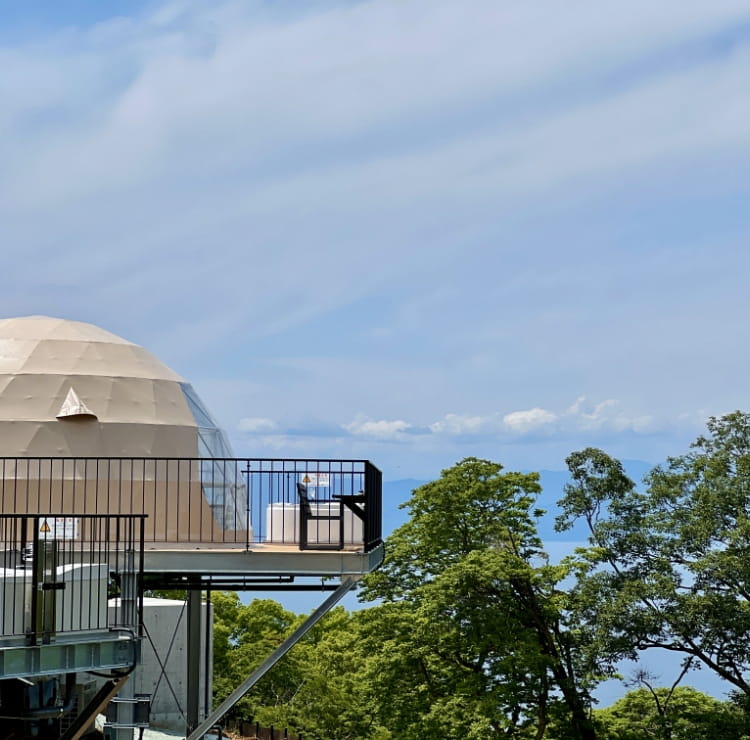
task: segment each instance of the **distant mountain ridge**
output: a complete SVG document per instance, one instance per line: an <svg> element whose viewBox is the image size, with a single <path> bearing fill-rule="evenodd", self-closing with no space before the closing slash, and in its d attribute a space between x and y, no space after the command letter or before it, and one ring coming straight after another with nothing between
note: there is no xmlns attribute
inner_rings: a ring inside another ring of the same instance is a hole
<svg viewBox="0 0 750 740"><path fill-rule="evenodd" d="M545 540L581 541L586 539L587 531L583 525L579 524L567 532L559 533L554 530L554 520L558 512L557 501L563 496L564 486L569 480L569 471L539 470L542 490L538 503L540 508L545 509L547 514L539 520L539 534ZM408 511L398 507L409 499L413 490L430 481L410 478L383 482L383 532L384 538L408 520ZM627 475L640 486L645 475L655 466L651 463L640 460L622 460Z"/></svg>

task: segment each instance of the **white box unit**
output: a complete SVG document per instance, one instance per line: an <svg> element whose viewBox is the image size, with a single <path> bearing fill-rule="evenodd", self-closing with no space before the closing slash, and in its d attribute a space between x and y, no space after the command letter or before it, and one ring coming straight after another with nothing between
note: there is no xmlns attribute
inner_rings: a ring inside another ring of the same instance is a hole
<svg viewBox="0 0 750 740"><path fill-rule="evenodd" d="M23 635L26 629L25 605L30 599L31 573L22 569L5 568L0 571L0 578L2 578L2 589L0 589L0 598L3 602L0 606L0 634L4 636Z"/></svg>
<svg viewBox="0 0 750 740"><path fill-rule="evenodd" d="M300 521L301 513L299 504L287 503L277 503L266 506L266 541L275 544L299 544ZM335 544L340 542L340 524L338 517L342 507L339 502L310 502L312 516L334 516L338 518L330 520L309 520L308 525L307 539L309 545ZM344 505L343 512L344 538L343 545L363 545L363 521Z"/></svg>
<svg viewBox="0 0 750 740"><path fill-rule="evenodd" d="M104 564L69 564L56 568L56 582L65 586L58 589L39 592L40 610L44 599L55 598L55 632L108 630L107 590L109 577L108 565ZM34 627L31 622L32 586L33 573L30 568L1 569L2 586L0 590L0 636L22 635Z"/></svg>
<svg viewBox="0 0 750 740"><path fill-rule="evenodd" d="M56 580L65 584L65 588L56 592L56 631L101 630L108 630L108 612L107 593L109 578L109 569L107 564L70 564L57 567Z"/></svg>

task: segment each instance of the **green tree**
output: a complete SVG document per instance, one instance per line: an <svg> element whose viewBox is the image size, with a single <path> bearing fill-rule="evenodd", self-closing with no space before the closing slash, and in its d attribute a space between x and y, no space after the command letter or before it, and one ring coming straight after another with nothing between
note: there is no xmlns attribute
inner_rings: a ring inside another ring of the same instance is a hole
<svg viewBox="0 0 750 740"><path fill-rule="evenodd" d="M237 594L232 592L217 592L212 595L214 614L214 700L217 705L274 650L294 628L301 617L285 610L275 601L257 599L246 605L242 604ZM252 716L263 722L270 713L283 727L290 719L286 708L304 681L304 654L308 645L304 644L296 647L240 701L232 711L231 716L236 718Z"/></svg>
<svg viewBox="0 0 750 740"><path fill-rule="evenodd" d="M293 732L301 732L311 740L384 740L386 735L375 723L369 702L370 692L362 674L368 660L361 650L356 619L339 606L316 625L236 706L229 719L251 717L265 727L289 728ZM274 600L256 600L243 605L236 593L214 592L212 599L214 606L214 700L217 705L293 631L305 617L285 610Z"/></svg>
<svg viewBox="0 0 750 740"><path fill-rule="evenodd" d="M747 725L745 715L733 704L716 699L689 687L678 687L674 689L642 687L627 694L607 709L597 710L595 714L600 727L600 735L603 740L694 740L711 737L723 740L747 740Z"/></svg>
<svg viewBox="0 0 750 740"><path fill-rule="evenodd" d="M567 460L572 479L562 500L558 528L567 529L577 519L583 519L590 529L590 545L579 557L580 578L571 596L593 657L601 660L601 670L610 669L621 658L636 659L639 651L656 647L683 654L686 659L708 668L746 695L750 693L747 675L750 664L750 416L737 412L708 421L708 434L697 439L687 454L669 459L665 466L657 466L646 478L646 490L640 493L624 473L622 465L601 451L591 448L572 454Z"/></svg>
<svg viewBox="0 0 750 740"><path fill-rule="evenodd" d="M577 635L566 619L565 592L558 586L569 571L548 564L537 533L535 501L540 489L537 474L504 473L500 464L469 457L441 474L441 478L416 489L407 503L412 518L388 538L383 568L366 577L362 598L386 602L364 614L362 638L371 651L369 682L377 689L374 702L384 725L403 740L454 734L469 738L506 737L543 738L552 706L561 704L574 737L589 740L597 737L587 709L591 677L578 660Z"/></svg>

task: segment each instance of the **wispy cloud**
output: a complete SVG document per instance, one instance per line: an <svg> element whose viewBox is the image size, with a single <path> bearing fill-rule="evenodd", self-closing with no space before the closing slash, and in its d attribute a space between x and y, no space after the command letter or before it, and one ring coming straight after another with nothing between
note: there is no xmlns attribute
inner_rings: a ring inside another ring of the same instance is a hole
<svg viewBox="0 0 750 740"><path fill-rule="evenodd" d="M536 3L474 2L471 13L453 0L330 2L310 4L181 0L143 4L129 16L97 22L66 18L65 26L14 35L0 14L0 220L4 237L2 314L48 313L95 322L148 347L209 395L210 405L247 447L366 456L371 447L445 459L470 450L541 449L618 436L638 442L672 427L670 420L743 404L748 354L737 338L745 335L750 141L750 12L746 0L638 0L604 7L591 2L540 9ZM582 388L596 401L571 401Z"/></svg>
<svg viewBox="0 0 750 740"><path fill-rule="evenodd" d="M239 420L237 427L238 431L245 433L256 434L266 434L277 429L277 425L272 419L253 417L247 417Z"/></svg>
<svg viewBox="0 0 750 740"><path fill-rule="evenodd" d="M170 3L128 18L62 31L0 48L4 68L0 186L4 229L20 255L43 250L40 271L59 281L84 278L94 286L108 279L108 300L126 304L140 294L144 314L157 310L168 318L175 314L158 273L168 265L175 283L200 280L206 298L187 312L187 324L205 321L222 341L241 327L252 334L280 333L351 300L351 292L319 290L321 276L340 285L353 273L360 296L386 280L416 269L403 246L438 218L446 228L465 222L480 206L511 210L527 197L577 181L616 186L622 174L671 159L711 154L747 141L746 46L728 32L749 17L745 2L679 4L639 2L603 13L587 10L540 25L535 7L481 1L469 15L451 2L424 2L396 6L383 2L331 5L323 11L276 12L257 3ZM285 274L286 280L242 290L246 272L230 270L252 252L254 273ZM218 240L222 247L203 275L194 269L196 251ZM55 249L37 227L23 227L31 219L46 222L67 248ZM432 245L432 259L442 261L466 247L459 242ZM380 256L363 271L357 268L374 243ZM358 250L351 237L371 233ZM19 265L10 259L5 272L16 273ZM712 126L705 126L705 110L713 111ZM408 228L397 229L409 212Z"/></svg>
<svg viewBox="0 0 750 740"><path fill-rule="evenodd" d="M459 436L470 435L486 434L493 431L497 431L499 426L499 416L493 416L469 415L464 414L448 413L441 419L429 424L430 431L436 434L443 434Z"/></svg>
<svg viewBox="0 0 750 740"><path fill-rule="evenodd" d="M537 407L531 409L511 412L505 415L503 418L504 425L516 433L522 434L539 430L548 427L552 424L557 421L557 415L550 411Z"/></svg>
<svg viewBox="0 0 750 740"><path fill-rule="evenodd" d="M566 417L570 419L582 430L586 431L607 430L615 432L630 431L638 433L651 431L658 425L651 415L627 414L618 400L610 399L592 405L587 403L585 396L581 396L566 410Z"/></svg>
<svg viewBox="0 0 750 740"><path fill-rule="evenodd" d="M413 426L404 420L373 420L363 416L358 416L355 420L350 423L342 425L350 434L359 437L373 438L379 440L397 440L402 438Z"/></svg>

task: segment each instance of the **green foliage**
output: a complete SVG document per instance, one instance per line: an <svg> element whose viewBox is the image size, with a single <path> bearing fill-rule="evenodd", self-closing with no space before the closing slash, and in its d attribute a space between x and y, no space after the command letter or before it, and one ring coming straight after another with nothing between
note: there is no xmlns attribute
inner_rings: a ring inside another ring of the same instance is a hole
<svg viewBox="0 0 750 740"><path fill-rule="evenodd" d="M416 489L407 505L412 518L388 538L383 568L365 578L363 599L382 599L386 604L368 610L363 622L372 653L370 681L378 687L376 709L384 724L402 739L459 735L468 738L505 737L543 737L550 707L562 700L577 738L594 738L586 707L590 676L577 660L576 637L566 620L565 595L558 584L569 573L565 567L549 567L536 530L534 506L539 487L537 474L503 473L500 464L469 457L441 474L441 478Z"/></svg>
<svg viewBox="0 0 750 740"><path fill-rule="evenodd" d="M337 608L318 624L239 703L230 716L237 719L251 717L263 726L287 727L292 732L302 732L311 740L385 740L386 736L375 726L366 701L368 694L360 676L367 659L358 648L359 641L353 617L341 608ZM296 628L304 617L286 611L276 601L256 600L244 606L236 594L215 592L212 598L214 606L214 700L217 705Z"/></svg>
<svg viewBox="0 0 750 740"><path fill-rule="evenodd" d="M415 490L406 505L412 518L388 538L383 568L364 578L361 597L376 604L352 614L337 608L308 634L238 707L237 716L252 716L263 724L303 731L309 740L423 740L427 737L512 738L519 740L680 740L713 736L726 740L748 740L750 689L746 680L750 659L750 416L737 412L709 422L707 435L699 438L686 455L672 459L648 474L645 491L638 491L618 461L591 447L568 457L571 474L556 525L564 530L580 519L589 525L590 544L558 566L549 565L536 529L538 475L505 472L499 464L470 457L442 473L440 478ZM215 697L218 702L275 648L302 619L269 600L243 605L235 593L215 595ZM601 678L614 674L617 663L654 646L684 654L683 671L671 689L654 689L647 681L609 709L590 712L589 693ZM696 666L707 667L737 687L732 703L720 702L676 684Z"/></svg>
<svg viewBox="0 0 750 740"><path fill-rule="evenodd" d="M720 701L689 687L678 687L673 690L665 688L648 689L644 687L630 692L609 708L596 711L596 719L600 727L600 737L604 740L691 740L712 737L722 740L747 740L748 725L745 714L732 704Z"/></svg>
<svg viewBox="0 0 750 740"><path fill-rule="evenodd" d="M312 740L422 740L426 737L505 738L543 738L551 716L575 738L595 738L586 705L590 681L578 658L577 636L566 620L566 594L558 585L569 574L568 568L548 565L536 530L534 505L539 489L537 474L505 473L499 464L470 458L443 472L440 479L415 490L409 503L412 519L389 538L383 568L365 579L362 598L383 602L350 615L340 608L319 623L239 705L235 716L252 716L262 724L302 731ZM215 594L215 697L218 702L282 641L300 620L269 600L242 605L236 594Z"/></svg>
<svg viewBox="0 0 750 740"><path fill-rule="evenodd" d="M539 491L538 474L502 473L502 465L474 458L468 458L442 473L441 478L417 488L405 506L410 510L411 518L388 538L386 561L381 569L366 578L363 599L380 598L395 599L414 595L421 586L440 576L447 567L474 551L505 544L521 558L529 558L541 553L541 545L530 510Z"/></svg>
<svg viewBox="0 0 750 740"><path fill-rule="evenodd" d="M621 658L636 658L639 651L658 646L692 657L746 694L750 692L746 677L750 664L750 416L737 412L709 421L707 435L699 437L686 455L670 459L666 465L657 467L646 477L647 490L641 494L622 472L622 465L599 450L586 449L567 458L573 479L561 501L562 513L557 524L564 530L576 519L583 518L590 528L590 547L581 553L577 564L580 576L571 601L587 634L591 657L597 656L604 671Z"/></svg>
<svg viewBox="0 0 750 740"><path fill-rule="evenodd" d="M277 647L295 624L296 615L286 611L276 602L269 600L256 600L244 606L235 593L217 593L212 596L214 607L214 694L217 702L224 698L235 687ZM259 706L277 708L285 705L296 690L301 680L297 669L298 656L292 653L258 684L252 694L242 699L235 709L237 716L257 715Z"/></svg>

